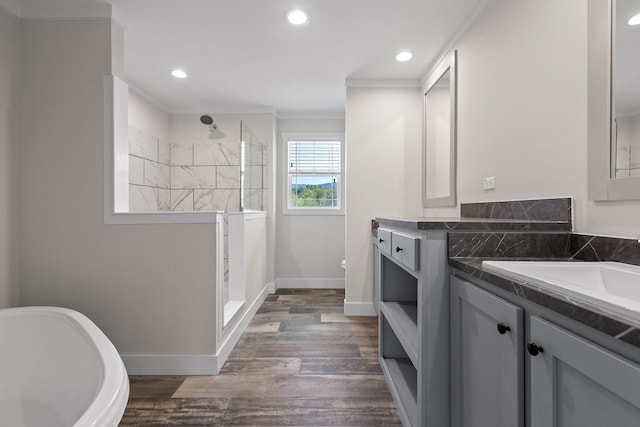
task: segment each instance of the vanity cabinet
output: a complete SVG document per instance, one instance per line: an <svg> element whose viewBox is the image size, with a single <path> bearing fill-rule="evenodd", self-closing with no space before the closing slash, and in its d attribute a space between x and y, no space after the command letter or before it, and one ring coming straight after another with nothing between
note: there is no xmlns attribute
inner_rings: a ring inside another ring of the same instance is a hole
<svg viewBox="0 0 640 427"><path fill-rule="evenodd" d="M640 366L538 317L532 317L530 323L530 341L526 344L530 352L531 380L531 427L572 427L597 426L636 427L640 425Z"/></svg>
<svg viewBox="0 0 640 427"><path fill-rule="evenodd" d="M399 411L401 419L406 427L449 426L449 339L448 286L449 268L447 264L447 243L445 231L427 231L392 228L379 228L374 266L376 274L374 284L380 284L379 318L379 351L380 363Z"/></svg>
<svg viewBox="0 0 640 427"><path fill-rule="evenodd" d="M452 404L451 425L455 427L522 427L524 419L524 368L523 345L524 340L523 309L456 277L451 277L451 330L452 370L451 375Z"/></svg>
<svg viewBox="0 0 640 427"><path fill-rule="evenodd" d="M529 301L522 300L520 305L516 296L508 301L474 284L451 276L451 409L452 427L487 426L574 427L595 426L637 427L640 423L640 365L622 357L594 342L542 318L542 311Z"/></svg>

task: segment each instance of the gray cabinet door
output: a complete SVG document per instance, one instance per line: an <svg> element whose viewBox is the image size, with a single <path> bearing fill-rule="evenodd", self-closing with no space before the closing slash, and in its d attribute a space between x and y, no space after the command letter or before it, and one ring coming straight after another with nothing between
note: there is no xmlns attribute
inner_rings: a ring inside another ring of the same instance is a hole
<svg viewBox="0 0 640 427"><path fill-rule="evenodd" d="M451 349L452 353L451 392L451 419L453 427L522 427L524 419L523 348L523 310L473 285L451 276Z"/></svg>
<svg viewBox="0 0 640 427"><path fill-rule="evenodd" d="M594 344L537 317L531 317L531 341L543 349L535 356L530 356L531 376L531 427L614 427L640 427L640 366L624 359Z"/></svg>

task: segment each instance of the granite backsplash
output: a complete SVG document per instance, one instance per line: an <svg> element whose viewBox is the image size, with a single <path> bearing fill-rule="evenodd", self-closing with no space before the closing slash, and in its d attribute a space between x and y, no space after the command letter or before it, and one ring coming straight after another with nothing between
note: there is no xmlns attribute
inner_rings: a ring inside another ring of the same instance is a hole
<svg viewBox="0 0 640 427"><path fill-rule="evenodd" d="M572 222L572 198L553 198L549 199L521 200L492 202L461 203L460 210L460 216L466 218L480 218L545 221L557 221Z"/></svg>

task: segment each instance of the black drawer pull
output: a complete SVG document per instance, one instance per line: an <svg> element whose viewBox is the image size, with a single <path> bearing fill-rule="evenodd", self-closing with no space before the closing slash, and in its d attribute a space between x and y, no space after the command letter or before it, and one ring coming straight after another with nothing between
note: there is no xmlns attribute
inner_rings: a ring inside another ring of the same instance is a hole
<svg viewBox="0 0 640 427"><path fill-rule="evenodd" d="M383 243L384 241L384 239L380 238L379 241L379 243Z"/></svg>
<svg viewBox="0 0 640 427"><path fill-rule="evenodd" d="M396 252L401 252L403 249L402 248L398 246L397 248L396 246Z"/></svg>

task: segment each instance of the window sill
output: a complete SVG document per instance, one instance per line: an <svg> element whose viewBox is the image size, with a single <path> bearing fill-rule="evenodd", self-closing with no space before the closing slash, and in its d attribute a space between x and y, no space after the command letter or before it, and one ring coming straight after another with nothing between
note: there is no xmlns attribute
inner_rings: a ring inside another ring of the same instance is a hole
<svg viewBox="0 0 640 427"><path fill-rule="evenodd" d="M344 216L345 214L344 210L341 209L337 210L309 209L302 209L298 210L290 209L284 209L281 215L292 216Z"/></svg>

